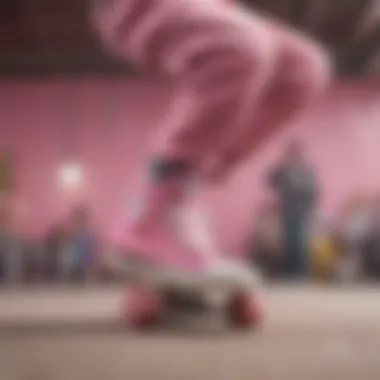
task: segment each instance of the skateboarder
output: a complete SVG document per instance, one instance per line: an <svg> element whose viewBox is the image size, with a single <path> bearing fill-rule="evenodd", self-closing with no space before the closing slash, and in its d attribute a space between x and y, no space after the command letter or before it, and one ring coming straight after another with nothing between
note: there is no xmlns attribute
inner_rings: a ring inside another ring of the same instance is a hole
<svg viewBox="0 0 380 380"><path fill-rule="evenodd" d="M105 44L116 54L154 72L166 75L177 81L176 97L171 107L166 110L167 115L152 137L150 154L142 168L143 180L133 205L134 213L120 224L118 242L125 250L172 263L184 257L199 257L209 271L218 271L225 267L224 255L211 237L191 200L191 196L200 187L223 183L236 168L268 141L273 134L283 129L309 107L325 90L330 78L329 59L321 47L302 34L252 11L248 11L231 1L205 0L95 0L94 23Z"/></svg>

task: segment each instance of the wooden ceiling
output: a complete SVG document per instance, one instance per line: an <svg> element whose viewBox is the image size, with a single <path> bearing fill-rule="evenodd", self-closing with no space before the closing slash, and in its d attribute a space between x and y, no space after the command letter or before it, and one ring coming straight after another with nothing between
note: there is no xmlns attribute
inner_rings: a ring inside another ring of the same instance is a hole
<svg viewBox="0 0 380 380"><path fill-rule="evenodd" d="M107 75L136 74L136 70L131 66L108 55L92 32L86 17L91 0L0 0L0 75L5 76L32 75L87 75L102 74ZM380 76L380 0L242 0L245 4L277 17L312 35L329 47L341 75L356 76Z"/></svg>
<svg viewBox="0 0 380 380"><path fill-rule="evenodd" d="M245 0L245 2L288 22L297 28L311 35L321 42L330 49L332 55L336 61L337 68L341 75L360 76L366 75L375 76L380 76L380 0Z"/></svg>

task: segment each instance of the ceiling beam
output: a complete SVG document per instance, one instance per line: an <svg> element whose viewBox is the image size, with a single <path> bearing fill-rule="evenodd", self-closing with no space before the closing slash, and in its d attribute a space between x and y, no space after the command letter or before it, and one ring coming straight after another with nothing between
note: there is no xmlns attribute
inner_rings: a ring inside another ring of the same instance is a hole
<svg viewBox="0 0 380 380"><path fill-rule="evenodd" d="M376 25L367 35L363 36L342 56L340 64L342 70L345 74L349 74L356 73L365 74L366 69L370 62L376 57L380 50L380 25Z"/></svg>
<svg viewBox="0 0 380 380"><path fill-rule="evenodd" d="M60 51L54 52L50 50L37 52L36 51L12 53L11 52L0 55L0 76L13 76L17 77L22 76L26 77L41 76L72 75L106 75L110 74L121 75L137 75L140 73L133 65L115 60L106 55L102 55L91 52L73 52L69 53Z"/></svg>
<svg viewBox="0 0 380 380"><path fill-rule="evenodd" d="M297 27L306 27L310 17L310 10L314 8L313 7L315 0L294 0L293 3L293 7L292 24L296 26Z"/></svg>

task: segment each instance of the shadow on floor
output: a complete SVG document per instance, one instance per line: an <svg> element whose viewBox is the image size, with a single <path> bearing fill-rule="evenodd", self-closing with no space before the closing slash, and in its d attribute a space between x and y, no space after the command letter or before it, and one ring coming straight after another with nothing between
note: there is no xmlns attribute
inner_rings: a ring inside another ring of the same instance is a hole
<svg viewBox="0 0 380 380"><path fill-rule="evenodd" d="M59 337L71 337L86 336L91 337L110 336L114 335L119 337L124 335L126 339L132 336L150 337L148 339L165 337L193 339L210 339L210 337L217 339L222 339L236 335L246 334L247 330L241 331L231 328L218 321L207 320L179 321L170 321L163 323L156 327L142 331L133 330L119 320L108 321L64 322L52 322L0 323L0 338L18 338L20 339L42 337L52 338Z"/></svg>

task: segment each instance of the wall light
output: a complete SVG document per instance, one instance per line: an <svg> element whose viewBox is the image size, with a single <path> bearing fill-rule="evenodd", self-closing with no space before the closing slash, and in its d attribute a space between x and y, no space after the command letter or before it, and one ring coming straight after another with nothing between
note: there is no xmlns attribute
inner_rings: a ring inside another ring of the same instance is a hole
<svg viewBox="0 0 380 380"><path fill-rule="evenodd" d="M83 182L83 171L82 166L77 163L73 162L69 162L63 164L58 171L58 181L60 185L64 188L71 190L72 189L76 189L81 187Z"/></svg>

